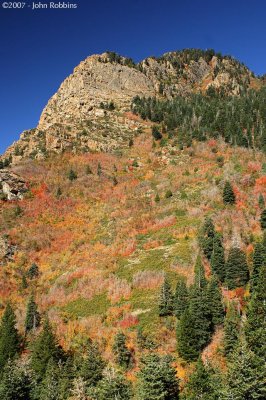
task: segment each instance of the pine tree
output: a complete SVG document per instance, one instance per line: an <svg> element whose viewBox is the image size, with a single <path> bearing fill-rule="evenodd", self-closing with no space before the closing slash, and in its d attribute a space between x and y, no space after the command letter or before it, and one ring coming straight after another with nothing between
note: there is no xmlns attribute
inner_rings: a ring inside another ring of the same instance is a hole
<svg viewBox="0 0 266 400"><path fill-rule="evenodd" d="M16 361L9 359L3 370L3 374L0 385L0 396L1 400L30 400L34 398L31 395L33 384L31 373L27 365L21 361Z"/></svg>
<svg viewBox="0 0 266 400"><path fill-rule="evenodd" d="M249 269L247 263L245 254L240 248L236 247L232 247L229 251L228 258L226 264L226 284L230 290L239 287L244 286L248 282L249 276Z"/></svg>
<svg viewBox="0 0 266 400"><path fill-rule="evenodd" d="M161 288L158 308L159 306L159 316L165 316L172 315L173 311L173 297L170 284L167 278L165 277L163 284Z"/></svg>
<svg viewBox="0 0 266 400"><path fill-rule="evenodd" d="M252 292L250 301L247 308L247 317L245 325L245 332L246 338L251 350L264 362L265 355L266 351L266 294L265 290L266 286L266 266L263 265L260 271L257 283Z"/></svg>
<svg viewBox="0 0 266 400"><path fill-rule="evenodd" d="M100 382L95 391L92 392L92 398L96 400L115 400L113 399L122 400L129 400L133 397L132 394L132 389L131 385L128 380L125 379L121 372L113 370L115 369L111 367L105 371L104 378Z"/></svg>
<svg viewBox="0 0 266 400"><path fill-rule="evenodd" d="M236 198L235 200L235 195L232 187L229 181L225 182L223 193L223 201L225 205L230 205L235 204Z"/></svg>
<svg viewBox="0 0 266 400"><path fill-rule="evenodd" d="M68 179L71 181L73 181L77 179L77 173L71 168L68 173Z"/></svg>
<svg viewBox="0 0 266 400"><path fill-rule="evenodd" d="M47 368L48 361L53 358L54 362L64 358L64 354L55 337L50 323L47 317L44 322L43 329L33 344L32 348L31 359L31 366L37 377L40 381L44 376Z"/></svg>
<svg viewBox="0 0 266 400"><path fill-rule="evenodd" d="M8 359L12 359L18 354L20 349L21 339L18 332L16 328L16 319L14 311L10 303L8 303L2 318L0 328L0 375Z"/></svg>
<svg viewBox="0 0 266 400"><path fill-rule="evenodd" d="M39 275L39 268L37 264L35 263L33 263L30 267L27 273L28 278L31 279L37 278Z"/></svg>
<svg viewBox="0 0 266 400"><path fill-rule="evenodd" d="M234 349L238 341L239 334L240 328L240 317L236 310L234 304L229 304L229 306L226 315L224 325L224 353L227 355L231 353Z"/></svg>
<svg viewBox="0 0 266 400"><path fill-rule="evenodd" d="M201 260L201 258L198 254L194 268L194 286L200 289L204 289L207 285L207 280L206 280L204 267Z"/></svg>
<svg viewBox="0 0 266 400"><path fill-rule="evenodd" d="M266 373L265 364L262 366L258 366L257 360L255 355L248 347L244 338L242 338L239 344L234 351L231 356L228 370L227 379L229 390L229 397L235 400L252 399L266 399L266 390L265 379Z"/></svg>
<svg viewBox="0 0 266 400"><path fill-rule="evenodd" d="M35 296L31 295L28 303L27 308L25 323L25 331L28 332L32 330L35 330L40 324L40 315L37 308L37 304L35 302L34 297Z"/></svg>
<svg viewBox="0 0 266 400"><path fill-rule="evenodd" d="M224 250L221 238L217 233L214 237L213 242L213 251L211 257L210 263L211 265L212 273L217 275L218 279L222 282L224 282L225 276L225 261Z"/></svg>
<svg viewBox="0 0 266 400"><path fill-rule="evenodd" d="M158 202L156 203L160 202L160 197L158 193L157 193L155 197L155 202Z"/></svg>
<svg viewBox="0 0 266 400"><path fill-rule="evenodd" d="M44 377L43 378L41 385L40 384L39 397L38 395L39 400L58 400L59 398L59 389L60 371L59 367L56 361L52 358L50 358L47 365Z"/></svg>
<svg viewBox="0 0 266 400"><path fill-rule="evenodd" d="M205 256L209 259L210 259L213 251L213 245L215 234L215 228L212 219L209 217L207 217L204 222L202 229L202 233L200 235L199 239L201 247Z"/></svg>
<svg viewBox="0 0 266 400"><path fill-rule="evenodd" d="M153 126L152 129L152 134L153 138L157 141L161 139L162 139L162 135L157 126Z"/></svg>
<svg viewBox="0 0 266 400"><path fill-rule="evenodd" d="M21 284L21 289L25 290L26 289L28 288L28 284L27 279L25 274L22 275Z"/></svg>
<svg viewBox="0 0 266 400"><path fill-rule="evenodd" d="M224 319L224 308L222 298L222 294L219 285L218 280L214 274L208 284L207 294L212 320L213 325L218 325L223 323Z"/></svg>
<svg viewBox="0 0 266 400"><path fill-rule="evenodd" d="M198 336L197 336L194 324L194 320L191 315L189 311L186 311L181 317L177 324L176 334L177 338L177 350L180 357L187 361L193 361L197 359L200 351L198 343Z"/></svg>
<svg viewBox="0 0 266 400"><path fill-rule="evenodd" d="M101 162L98 162L97 171L97 175L100 177L102 174L102 167L100 163Z"/></svg>
<svg viewBox="0 0 266 400"><path fill-rule="evenodd" d="M265 203L264 196L260 193L258 200L259 207L262 209L266 208L265 207Z"/></svg>
<svg viewBox="0 0 266 400"><path fill-rule="evenodd" d="M260 272L261 269L264 264L264 254L265 250L262 243L256 243L254 248L253 259L253 268L250 282L251 288L251 290L255 290L254 289L258 283L259 276Z"/></svg>
<svg viewBox="0 0 266 400"><path fill-rule="evenodd" d="M261 214L260 219L260 223L262 230L265 230L266 228L266 209L264 209Z"/></svg>
<svg viewBox="0 0 266 400"><path fill-rule="evenodd" d="M201 357L199 357L194 371L189 378L189 380L184 389L183 395L185 400L194 400L198 399L209 400L214 400L219 399L218 394L214 386L213 372L210 367L204 365L202 361Z"/></svg>
<svg viewBox="0 0 266 400"><path fill-rule="evenodd" d="M86 165L85 172L86 175L89 175L93 173L90 166L88 165Z"/></svg>
<svg viewBox="0 0 266 400"><path fill-rule="evenodd" d="M176 377L176 372L172 365L171 365L173 361L171 357L167 356L163 356L161 357L157 354L152 354L152 353L142 358L141 363L140 370L138 375L139 379L138 396L138 400L159 400L163 399L172 400L177 400L179 397L179 383Z"/></svg>
<svg viewBox="0 0 266 400"><path fill-rule="evenodd" d="M173 305L174 303L174 313L178 320L188 307L188 292L185 281L183 279L179 279L177 283L174 298Z"/></svg>
<svg viewBox="0 0 266 400"><path fill-rule="evenodd" d="M115 340L113 346L113 352L116 358L116 361L118 365L125 369L127 369L131 367L132 361L132 356L130 350L127 348L126 343L126 336L121 332L115 336Z"/></svg>
<svg viewBox="0 0 266 400"><path fill-rule="evenodd" d="M99 381L103 378L103 371L105 367L105 363L101 356L100 351L99 353L98 345L94 343L89 343L89 345L86 356L83 361L81 367L80 374L81 378L85 381L86 385L86 387L96 386Z"/></svg>

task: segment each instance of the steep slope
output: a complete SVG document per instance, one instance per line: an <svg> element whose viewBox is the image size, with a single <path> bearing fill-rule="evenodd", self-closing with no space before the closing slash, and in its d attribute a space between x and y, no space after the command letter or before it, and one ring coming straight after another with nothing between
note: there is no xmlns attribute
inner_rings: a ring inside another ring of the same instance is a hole
<svg viewBox="0 0 266 400"><path fill-rule="evenodd" d="M146 128L146 124L140 119L133 118L129 113L132 100L135 96L146 97L170 98L180 95L197 92L205 93L210 87L219 91L223 90L225 94L239 95L250 87L259 88L263 81L258 79L242 64L230 57L224 57L212 51L203 51L195 49L167 53L160 58L150 57L137 64L131 60L111 52L91 56L77 66L74 71L62 84L56 94L54 94L43 111L38 126L34 129L23 132L18 142L13 144L6 152L2 158L12 159L13 164L24 158L44 158L49 153L53 152L60 153L66 150L70 150L74 152L101 151L108 151L125 146L132 137L139 131Z"/></svg>

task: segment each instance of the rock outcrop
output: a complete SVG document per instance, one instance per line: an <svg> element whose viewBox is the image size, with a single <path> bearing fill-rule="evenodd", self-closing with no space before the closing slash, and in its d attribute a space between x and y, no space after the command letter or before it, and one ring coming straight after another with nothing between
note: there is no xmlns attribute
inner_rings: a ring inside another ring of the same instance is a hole
<svg viewBox="0 0 266 400"><path fill-rule="evenodd" d="M0 265L3 265L6 261L11 260L16 250L16 246L10 244L7 238L7 237L0 236Z"/></svg>
<svg viewBox="0 0 266 400"><path fill-rule="evenodd" d="M6 199L9 200L15 200L22 199L24 195L27 191L28 190L25 181L20 177L16 174L8 170L2 169L4 170L0 170L0 198Z"/></svg>
<svg viewBox="0 0 266 400"><path fill-rule="evenodd" d="M6 152L2 158L12 158L12 163L16 163L25 158L43 158L51 152L59 153L65 151L81 152L94 151L111 151L124 146L140 130L146 126L144 121L132 118L128 114L133 97L137 95L141 97L161 97L170 98L177 95L186 95L192 92L205 92L210 86L219 91L221 87L230 94L239 95L241 88L248 88L254 78L249 70L242 64L230 57L224 57L211 51L203 51L195 49L167 53L158 58L150 57L137 64L131 60L111 52L90 56L79 64L51 98L42 113L37 128L23 132L18 142L14 143Z"/></svg>

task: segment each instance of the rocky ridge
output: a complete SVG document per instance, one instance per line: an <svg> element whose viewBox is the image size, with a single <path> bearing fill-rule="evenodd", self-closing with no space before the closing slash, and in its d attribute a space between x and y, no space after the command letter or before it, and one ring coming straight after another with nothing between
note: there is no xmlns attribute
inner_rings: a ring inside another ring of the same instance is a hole
<svg viewBox="0 0 266 400"><path fill-rule="evenodd" d="M130 106L134 96L171 98L177 95L185 95L192 92L204 92L210 87L217 89L223 88L230 94L237 95L244 89L258 85L258 80L244 65L229 57L224 57L211 51L206 52L199 50L192 49L178 52L165 53L161 58L150 57L137 64L130 59L123 57L111 52L107 52L100 55L92 55L80 63L69 77L64 80L57 92L51 98L42 113L38 125L35 129L24 131L19 140L8 148L2 159L9 158L14 164L25 158L44 158L50 152L60 153L67 150L75 152L102 151L110 151L123 147L137 133L146 128L147 123L130 115Z"/></svg>

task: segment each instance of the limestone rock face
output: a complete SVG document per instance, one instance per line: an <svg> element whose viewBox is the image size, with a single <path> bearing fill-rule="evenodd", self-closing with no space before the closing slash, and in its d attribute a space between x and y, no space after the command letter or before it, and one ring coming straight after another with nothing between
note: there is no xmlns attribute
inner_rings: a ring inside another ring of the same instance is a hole
<svg viewBox="0 0 266 400"><path fill-rule="evenodd" d="M13 200L22 199L24 194L28 191L25 181L16 174L10 171L6 170L0 170L0 196L8 199L9 200Z"/></svg>
<svg viewBox="0 0 266 400"><path fill-rule="evenodd" d="M191 49L178 52L169 52L158 58L150 57L135 65L131 60L109 52L88 57L77 66L69 77L64 80L57 92L51 98L41 114L38 126L34 129L24 131L18 141L9 147L1 159L9 158L15 164L26 158L40 159L44 158L50 153L60 153L64 151L80 152L97 151L112 151L128 145L129 141L140 131L148 127L150 123L130 115L130 107L134 96L147 97L172 98L178 95L185 96L195 92L205 92L210 86L217 90L224 89L228 94L238 95L243 87L248 88L253 77L250 71L242 64L230 57L225 57Z"/></svg>
<svg viewBox="0 0 266 400"><path fill-rule="evenodd" d="M13 256L16 249L16 246L13 245L9 243L7 238L5 237L0 236L0 265L3 265L5 261L12 259Z"/></svg>

